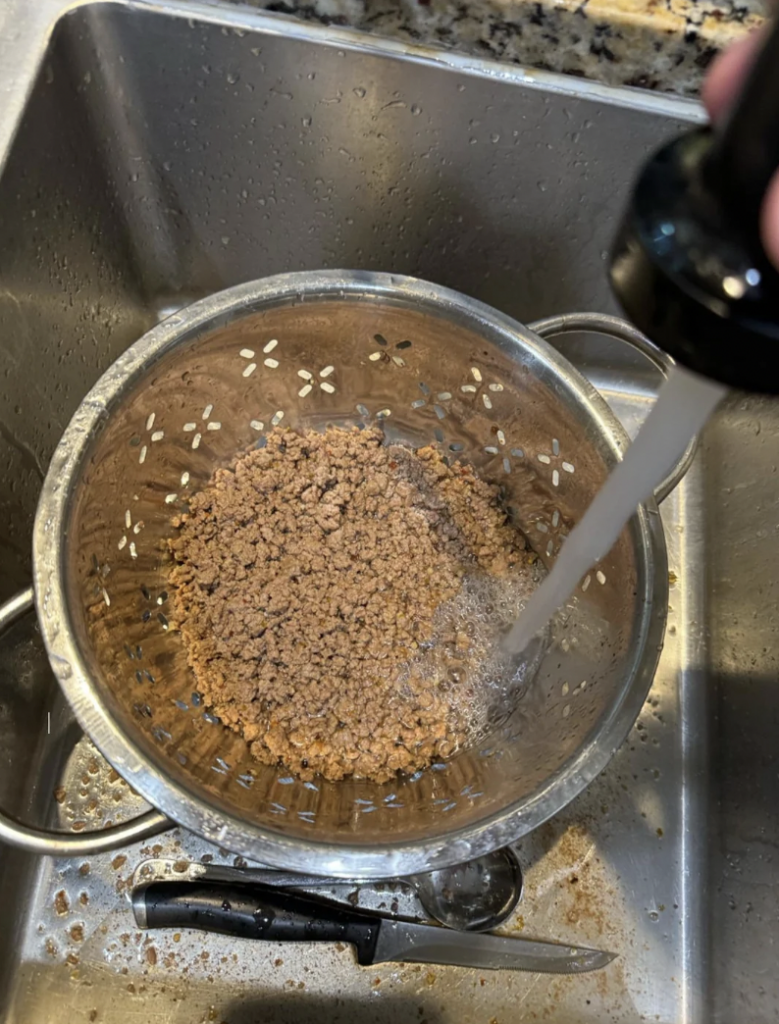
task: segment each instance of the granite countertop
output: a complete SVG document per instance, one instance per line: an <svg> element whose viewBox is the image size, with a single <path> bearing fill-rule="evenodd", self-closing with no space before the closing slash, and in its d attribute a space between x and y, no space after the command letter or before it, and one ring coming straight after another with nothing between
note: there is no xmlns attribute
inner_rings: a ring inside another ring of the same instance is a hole
<svg viewBox="0 0 779 1024"><path fill-rule="evenodd" d="M720 50L763 22L764 0L540 0L250 0L255 6L304 19L354 28L392 38L595 79L605 83L642 87L688 95L697 95L705 69Z"/></svg>

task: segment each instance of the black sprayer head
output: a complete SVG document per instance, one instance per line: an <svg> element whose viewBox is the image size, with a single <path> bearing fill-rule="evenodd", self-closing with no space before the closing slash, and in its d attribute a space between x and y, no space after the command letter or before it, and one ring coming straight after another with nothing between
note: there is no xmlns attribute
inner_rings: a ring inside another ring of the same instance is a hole
<svg viewBox="0 0 779 1024"><path fill-rule="evenodd" d="M637 182L611 253L611 279L613 290L629 318L656 343L689 369L737 388L779 395L779 273L768 259L760 238L760 212L769 182L779 166L779 22L773 28L740 97L722 130L702 129L685 134L659 151L644 167Z"/></svg>

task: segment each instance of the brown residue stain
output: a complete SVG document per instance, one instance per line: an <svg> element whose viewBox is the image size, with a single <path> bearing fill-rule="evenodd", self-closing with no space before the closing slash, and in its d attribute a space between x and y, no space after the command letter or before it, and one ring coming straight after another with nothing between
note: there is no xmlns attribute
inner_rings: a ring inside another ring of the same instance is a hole
<svg viewBox="0 0 779 1024"><path fill-rule="evenodd" d="M79 895L79 903L83 906L87 906L89 902L89 897L87 892L83 891Z"/></svg>
<svg viewBox="0 0 779 1024"><path fill-rule="evenodd" d="M565 920L572 925L586 927L586 931L601 935L607 927L607 919L604 910L604 894L600 886L594 883L587 863L581 870L578 880L578 884L569 884L568 891L573 898L571 903L565 914Z"/></svg>
<svg viewBox="0 0 779 1024"><path fill-rule="evenodd" d="M68 914L70 907L69 899L64 889L59 891L55 894L54 901L54 907L57 915L64 916Z"/></svg>
<svg viewBox="0 0 779 1024"><path fill-rule="evenodd" d="M182 859L175 861L173 865L173 871L179 873L184 873L188 870L189 866L189 861Z"/></svg>
<svg viewBox="0 0 779 1024"><path fill-rule="evenodd" d="M603 999L607 998L610 994L609 975L603 970L596 973L595 984L598 995Z"/></svg>
<svg viewBox="0 0 779 1024"><path fill-rule="evenodd" d="M124 877L120 874L117 878L115 885L115 891L120 894L129 888L131 884L132 876Z"/></svg>
<svg viewBox="0 0 779 1024"><path fill-rule="evenodd" d="M113 858L111 865L114 870L119 870L127 861L127 856L120 854Z"/></svg>
<svg viewBox="0 0 779 1024"><path fill-rule="evenodd" d="M568 826L566 830L560 837L558 847L560 857L573 866L588 853L591 845L591 839L587 830L582 824L573 824Z"/></svg>
<svg viewBox="0 0 779 1024"><path fill-rule="evenodd" d="M62 804L66 800L67 794L65 788L61 786L54 789L53 794L55 800L58 804Z"/></svg>
<svg viewBox="0 0 779 1024"><path fill-rule="evenodd" d="M548 823L539 830L542 843L546 853L544 859L547 877L557 877L561 895L559 904L561 921L571 926L583 941L587 938L593 939L604 934L613 920L613 909L607 897L613 892L604 881L600 860L593 848L593 837L585 824L580 821L568 824L562 832L560 823Z"/></svg>
<svg viewBox="0 0 779 1024"><path fill-rule="evenodd" d="M84 927L83 923L77 923L70 928L69 933L72 940L76 942L82 942L84 938Z"/></svg>
<svg viewBox="0 0 779 1024"><path fill-rule="evenodd" d="M83 876L87 876L90 872L91 868L90 864L87 862L85 862L80 865L79 869L79 875Z"/></svg>
<svg viewBox="0 0 779 1024"><path fill-rule="evenodd" d="M80 961L78 955L71 952L66 955L66 962L72 966L77 966Z"/></svg>
<svg viewBox="0 0 779 1024"><path fill-rule="evenodd" d="M51 957L56 958L59 951L57 945L50 937L46 939L45 946L46 953Z"/></svg>
<svg viewBox="0 0 779 1024"><path fill-rule="evenodd" d="M147 946L145 953L145 959L151 966L155 966L157 963L157 952L155 946Z"/></svg>

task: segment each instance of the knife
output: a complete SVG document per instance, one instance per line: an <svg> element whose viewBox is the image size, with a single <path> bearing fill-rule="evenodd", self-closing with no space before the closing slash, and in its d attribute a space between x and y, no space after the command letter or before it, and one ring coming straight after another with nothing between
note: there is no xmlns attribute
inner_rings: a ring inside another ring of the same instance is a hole
<svg viewBox="0 0 779 1024"><path fill-rule="evenodd" d="M139 928L194 928L238 937L271 941L312 941L349 943L355 946L359 965L366 966L384 962L440 964L487 969L508 969L557 974L579 974L606 966L616 955L604 951L526 939L454 931L440 926L420 924L349 908L310 896L256 883L179 881L152 881L135 888L131 902Z"/></svg>

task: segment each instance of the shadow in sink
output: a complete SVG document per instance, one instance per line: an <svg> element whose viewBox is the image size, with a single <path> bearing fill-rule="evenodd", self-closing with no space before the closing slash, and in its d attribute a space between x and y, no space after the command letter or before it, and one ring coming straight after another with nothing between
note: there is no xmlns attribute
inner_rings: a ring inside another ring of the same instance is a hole
<svg viewBox="0 0 779 1024"><path fill-rule="evenodd" d="M317 996L307 997L305 993L292 989L285 993L275 993L264 996L253 995L229 1003L220 1013L229 1024L310 1024L314 1019L320 1024L352 1024L355 1020L369 1024L460 1024L459 1019L435 1004L428 995L412 998L390 994L384 995L381 991L381 978L377 977L378 985L373 986L373 997L369 1001L336 996L323 999Z"/></svg>
<svg viewBox="0 0 779 1024"><path fill-rule="evenodd" d="M277 989L265 989L232 983L229 996L205 984L188 985L184 975L166 981L152 971L140 980L124 981L119 992L111 986L104 974L74 956L70 971L77 977L71 980L72 988L83 992L83 1016L67 1018L94 1022L126 1020L131 1015L166 1024L317 1024L437 1024L461 1024L462 1018L444 1008L436 997L436 975L423 967L419 976L420 993L414 996L391 991L394 983L382 968L370 969L363 998L312 990L297 972L285 969L282 958L277 956ZM28 1020L40 1024L62 1022L62 989L64 978L60 969L51 966L36 973L36 993L27 1002ZM162 1000L167 1005L165 1015L154 1013ZM117 995L123 1004L121 1014L116 1006ZM239 942L235 945L239 952L245 945ZM276 944L283 957L284 945Z"/></svg>
<svg viewBox="0 0 779 1024"><path fill-rule="evenodd" d="M758 1021L776 1019L776 954L773 939L779 919L779 773L779 687L776 675L720 676L714 680L718 726L712 740L714 748L712 798L721 816L721 826L711 857L712 957L722 1021Z"/></svg>

